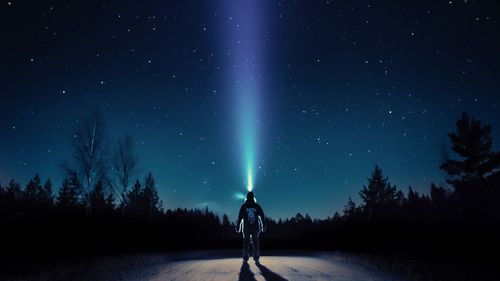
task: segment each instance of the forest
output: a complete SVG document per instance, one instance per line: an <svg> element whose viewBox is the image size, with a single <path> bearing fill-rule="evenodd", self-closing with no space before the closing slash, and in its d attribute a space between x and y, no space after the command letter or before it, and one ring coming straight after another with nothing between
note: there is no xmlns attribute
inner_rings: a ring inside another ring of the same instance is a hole
<svg viewBox="0 0 500 281"><path fill-rule="evenodd" d="M29 262L47 259L77 258L107 255L202 249L238 249L242 239L235 231L235 226L226 215L220 216L208 210L168 209L163 207L156 188L154 176L150 173L142 178L137 171L138 161L131 136L126 136L118 141L111 157L105 158L103 152L109 149L103 145L100 115L94 114L74 128L73 148L74 153L71 163L64 166L65 179L60 187L54 187L50 179L44 180L37 174L24 186L14 180L0 186L0 230L2 234L1 259L10 262ZM341 213L332 211L332 216L325 219L315 219L300 213L291 218L275 220L266 217L267 231L262 237L261 247L265 250L291 249L300 250L338 250L361 253L376 253L451 259L467 259L493 263L487 260L488 254L496 254L500 248L500 154L492 150L491 127L464 113L456 121L456 130L449 133L449 144L454 155L445 159L439 168L447 173L446 186L429 185L429 193L421 194L412 189L402 190L391 184L381 167L375 166L365 185L360 188L358 205L350 198Z"/></svg>

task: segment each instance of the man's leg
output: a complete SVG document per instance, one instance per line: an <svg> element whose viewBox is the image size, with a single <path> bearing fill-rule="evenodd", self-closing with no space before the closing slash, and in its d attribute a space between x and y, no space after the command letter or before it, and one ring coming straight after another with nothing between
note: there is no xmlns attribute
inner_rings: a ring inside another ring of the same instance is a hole
<svg viewBox="0 0 500 281"><path fill-rule="evenodd" d="M256 262L259 261L260 256L259 243L259 233L257 232L258 233L253 233L252 236L253 253L253 257Z"/></svg>
<svg viewBox="0 0 500 281"><path fill-rule="evenodd" d="M244 261L247 261L249 257L250 245L250 234L248 233L243 233L243 257Z"/></svg>

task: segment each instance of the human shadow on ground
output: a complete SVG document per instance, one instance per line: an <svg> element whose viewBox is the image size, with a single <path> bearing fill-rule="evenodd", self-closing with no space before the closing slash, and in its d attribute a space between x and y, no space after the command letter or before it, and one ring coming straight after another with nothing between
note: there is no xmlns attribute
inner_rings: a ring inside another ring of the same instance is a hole
<svg viewBox="0 0 500 281"><path fill-rule="evenodd" d="M239 275L238 281L257 281L254 276L254 273L250 270L249 265L247 262L244 262L241 267Z"/></svg>
<svg viewBox="0 0 500 281"><path fill-rule="evenodd" d="M272 271L265 266L260 263L256 263L256 265L259 269L262 275L266 281L289 281L278 274Z"/></svg>

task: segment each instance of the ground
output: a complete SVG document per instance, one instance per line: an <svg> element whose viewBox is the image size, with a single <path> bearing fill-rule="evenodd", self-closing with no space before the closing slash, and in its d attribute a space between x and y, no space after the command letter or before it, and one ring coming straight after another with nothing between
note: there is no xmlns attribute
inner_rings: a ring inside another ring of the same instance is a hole
<svg viewBox="0 0 500 281"><path fill-rule="evenodd" d="M78 281L169 281L173 280L240 281L324 280L347 281L363 281L368 280L401 281L406 279L382 270L381 266L362 257L347 254L326 252L282 252L264 253L259 266L251 259L246 263L239 257L240 251L226 251L197 251L172 253L114 256L75 261L57 262L50 265L30 267L21 266L17 267L7 267L9 273L0 266L0 280L17 281L26 280L49 281L61 281L65 280Z"/></svg>
<svg viewBox="0 0 500 281"><path fill-rule="evenodd" d="M180 261L167 264L160 268L156 275L149 280L153 281L194 280L232 281L237 280L246 281L263 280L270 281L293 280L334 280L338 281L391 280L401 280L401 279L386 273L378 272L336 260L328 256L269 256L261 258L261 264L255 264L252 260L244 264L240 258L222 258Z"/></svg>

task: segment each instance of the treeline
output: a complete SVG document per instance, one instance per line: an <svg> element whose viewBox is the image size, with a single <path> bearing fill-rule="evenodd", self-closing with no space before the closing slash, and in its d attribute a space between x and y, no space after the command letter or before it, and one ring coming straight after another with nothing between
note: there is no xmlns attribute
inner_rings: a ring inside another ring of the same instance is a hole
<svg viewBox="0 0 500 281"><path fill-rule="evenodd" d="M35 175L24 188L13 180L5 186L0 186L0 227L2 234L2 258L11 259L17 257L24 259L43 257L84 256L150 251L205 248L221 237L222 227L218 217L207 210L191 210L181 209L164 211L156 189L153 176L149 173L143 182L137 180L129 191L123 194L121 203L116 202L111 192L106 195L103 184L100 180L88 193L84 192L82 185L76 174L71 174L64 181L55 195L52 190L52 183L48 179L43 185L40 176ZM199 230L205 230L204 239L199 239ZM228 223L227 215L223 219Z"/></svg>
<svg viewBox="0 0 500 281"><path fill-rule="evenodd" d="M131 179L137 166L131 138L127 137L118 142L113 164L105 164L96 148L96 122L82 122L81 135L90 137L89 141L82 141L85 137L75 137L75 162L83 162L66 168L66 178L56 193L50 180L43 182L37 174L23 187L14 181L0 187L0 228L2 232L2 256L26 258L100 255L152 251L234 248L241 248L241 237L235 233L235 227L225 214L221 218L208 210L164 209L158 195L154 179L150 172L142 181ZM492 151L491 128L464 113L457 121L456 131L449 134L453 158L447 157L440 167L448 174L446 186L430 185L428 194L421 194L410 187L404 192L393 185L377 165L359 193L359 204L349 198L342 213L337 212L331 217L319 220L300 214L285 220L267 219L267 232L262 235L262 249L293 249L344 250L366 252L421 254L426 257L451 256L475 258L487 257L486 252L496 253L500 248L500 153Z"/></svg>
<svg viewBox="0 0 500 281"><path fill-rule="evenodd" d="M431 183L428 194L421 194L409 187L406 193L392 185L380 167L376 165L366 184L359 192L360 202L358 206L350 197L341 215L337 213L325 220L313 220L307 216L298 215L294 218L276 223L270 221L268 244L285 248L290 246L289 240L295 241L291 244L300 248L331 249L343 249L353 251L370 251L383 253L420 254L426 257L454 257L458 259L485 259L489 262L496 262L488 257L497 253L500 249L500 153L492 150L491 127L463 113L456 122L456 131L449 133L453 157L447 156L439 168L447 173L446 186L441 186Z"/></svg>
<svg viewBox="0 0 500 281"><path fill-rule="evenodd" d="M229 223L227 216L221 221L215 214L206 210L165 210L159 197L154 177L149 172L142 182L138 158L135 149L134 142L130 136L125 136L114 142L106 136L105 122L97 111L76 121L70 136L73 152L70 159L63 164L64 182L56 190L50 180L42 181L39 175L35 175L25 186L13 180L5 185L0 184L0 230L2 239L0 257L6 260L26 260L51 257L76 257L150 251L181 250L215 247L223 247L223 232L227 231ZM202 232L204 239L199 239ZM222 223L226 225L225 231Z"/></svg>
<svg viewBox="0 0 500 281"><path fill-rule="evenodd" d="M29 223L38 224L50 221L54 217L69 221L83 218L94 221L111 219L118 214L123 221L152 221L154 217L163 213L162 204L157 192L152 174L148 174L142 185L138 179L133 185L131 190L123 194L122 203L117 205L112 193L105 194L104 184L100 181L87 193L83 190L82 185L76 173L71 173L63 182L56 195L53 194L52 182L49 178L43 185L39 175L35 175L23 189L20 184L12 180L4 187L0 185L0 223L23 224Z"/></svg>

